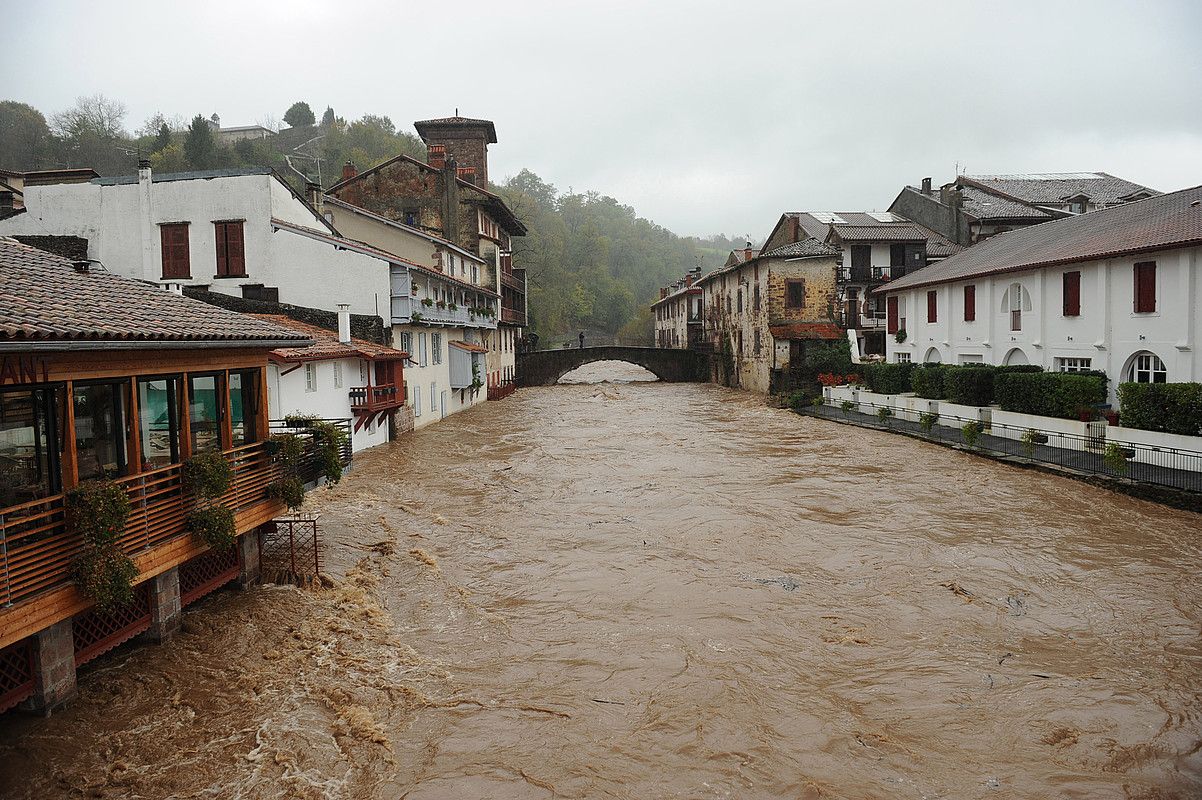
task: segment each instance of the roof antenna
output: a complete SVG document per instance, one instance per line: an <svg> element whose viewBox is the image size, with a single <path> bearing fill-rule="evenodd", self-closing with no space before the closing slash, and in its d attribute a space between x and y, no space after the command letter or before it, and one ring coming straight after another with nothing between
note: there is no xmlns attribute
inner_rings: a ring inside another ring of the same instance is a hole
<svg viewBox="0 0 1202 800"><path fill-rule="evenodd" d="M459 115L459 109L457 106L455 109L455 116L458 117Z"/></svg>

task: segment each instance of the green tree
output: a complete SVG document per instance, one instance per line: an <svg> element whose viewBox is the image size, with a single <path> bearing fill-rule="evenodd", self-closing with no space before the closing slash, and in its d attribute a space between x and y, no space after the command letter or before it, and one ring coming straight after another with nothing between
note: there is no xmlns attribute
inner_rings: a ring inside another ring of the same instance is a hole
<svg viewBox="0 0 1202 800"><path fill-rule="evenodd" d="M199 113L192 121L186 134L183 145L183 152L188 165L195 170L209 169L214 163L216 152L216 146L209 121Z"/></svg>
<svg viewBox="0 0 1202 800"><path fill-rule="evenodd" d="M165 147L151 154L150 159L153 171L161 173L184 172L190 168L184 153L183 146L177 142L172 142Z"/></svg>
<svg viewBox="0 0 1202 800"><path fill-rule="evenodd" d="M334 124L336 118L332 107L328 106L323 114L321 122L321 126L327 128Z"/></svg>
<svg viewBox="0 0 1202 800"><path fill-rule="evenodd" d="M315 124L316 120L314 113L306 102L302 101L297 101L288 109L284 116L284 122L293 127L311 126Z"/></svg>
<svg viewBox="0 0 1202 800"><path fill-rule="evenodd" d="M171 144L171 132L166 122L163 122L156 133L155 138L151 146L151 153L159 152Z"/></svg>
<svg viewBox="0 0 1202 800"><path fill-rule="evenodd" d="M48 155L51 142L51 133L45 118L38 110L27 104L14 101L0 101L0 167L18 171L34 170L41 167Z"/></svg>
<svg viewBox="0 0 1202 800"><path fill-rule="evenodd" d="M55 160L63 166L90 167L103 174L121 173L130 170L136 162L136 151L124 130L123 123L126 112L124 104L99 94L88 97L78 97L75 106L51 116L50 127L55 137Z"/></svg>

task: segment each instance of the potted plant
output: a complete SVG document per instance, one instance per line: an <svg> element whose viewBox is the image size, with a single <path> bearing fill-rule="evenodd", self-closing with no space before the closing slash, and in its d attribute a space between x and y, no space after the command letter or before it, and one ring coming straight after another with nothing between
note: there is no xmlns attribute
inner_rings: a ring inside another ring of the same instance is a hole
<svg viewBox="0 0 1202 800"><path fill-rule="evenodd" d="M437 306L440 310L444 310L448 307L445 301L441 300L437 302Z"/></svg>
<svg viewBox="0 0 1202 800"><path fill-rule="evenodd" d="M450 311L454 311L458 310L458 305L454 302L453 301L448 304L448 308Z"/></svg>
<svg viewBox="0 0 1202 800"><path fill-rule="evenodd" d="M423 321L423 317L419 312L414 312L411 316L411 322L414 324L419 324Z"/></svg>
<svg viewBox="0 0 1202 800"><path fill-rule="evenodd" d="M895 341L899 344L904 343L907 338L907 331L903 328L899 328L895 335Z"/></svg>
<svg viewBox="0 0 1202 800"><path fill-rule="evenodd" d="M411 294L414 296L418 295L419 287L417 282L412 282L411 289Z"/></svg>
<svg viewBox="0 0 1202 800"><path fill-rule="evenodd" d="M423 307L431 307L434 305L434 301L430 298L424 298L421 302Z"/></svg>

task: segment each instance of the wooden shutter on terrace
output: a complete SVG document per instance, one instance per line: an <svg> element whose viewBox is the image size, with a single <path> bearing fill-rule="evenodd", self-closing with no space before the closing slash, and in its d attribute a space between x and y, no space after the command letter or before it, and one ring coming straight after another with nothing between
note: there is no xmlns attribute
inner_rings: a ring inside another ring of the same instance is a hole
<svg viewBox="0 0 1202 800"><path fill-rule="evenodd" d="M1071 317L1080 316L1080 280L1081 274L1078 270L1063 273L1063 316Z"/></svg>
<svg viewBox="0 0 1202 800"><path fill-rule="evenodd" d="M964 321L975 321L975 285L966 285L964 288Z"/></svg>
<svg viewBox="0 0 1202 800"><path fill-rule="evenodd" d="M190 260L188 231L189 227L187 223L161 224L162 275L163 279L178 278L190 278Z"/></svg>
<svg viewBox="0 0 1202 800"><path fill-rule="evenodd" d="M1156 295L1155 286L1156 266L1155 262L1142 262L1134 264L1134 291L1135 305L1134 312L1139 313L1150 313L1156 311Z"/></svg>
<svg viewBox="0 0 1202 800"><path fill-rule="evenodd" d="M215 223L217 275L222 276L240 277L245 276L245 264L243 223L239 221Z"/></svg>
<svg viewBox="0 0 1202 800"><path fill-rule="evenodd" d="M887 309L887 334L896 334L899 329L899 321L898 296L889 296L886 301Z"/></svg>

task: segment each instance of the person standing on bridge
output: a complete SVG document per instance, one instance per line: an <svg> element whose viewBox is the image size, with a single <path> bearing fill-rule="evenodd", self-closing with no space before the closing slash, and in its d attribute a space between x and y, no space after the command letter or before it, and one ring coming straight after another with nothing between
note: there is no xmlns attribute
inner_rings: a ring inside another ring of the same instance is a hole
<svg viewBox="0 0 1202 800"><path fill-rule="evenodd" d="M585 334L582 330L579 334L580 349L584 349Z"/></svg>

